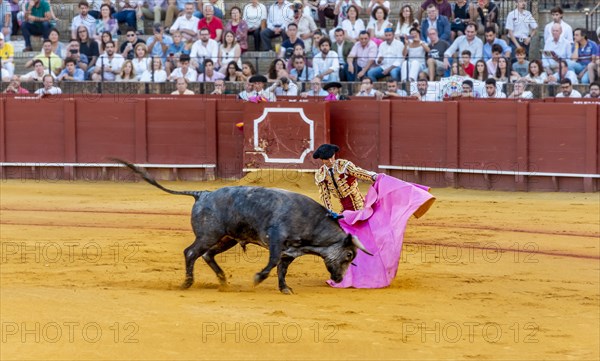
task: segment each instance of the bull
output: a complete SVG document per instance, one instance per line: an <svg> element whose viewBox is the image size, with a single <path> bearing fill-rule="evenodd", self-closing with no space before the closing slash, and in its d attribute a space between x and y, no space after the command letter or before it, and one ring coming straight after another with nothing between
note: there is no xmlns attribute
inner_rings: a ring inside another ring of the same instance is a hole
<svg viewBox="0 0 600 361"><path fill-rule="evenodd" d="M341 282L347 269L356 256L358 249L370 255L358 238L344 232L336 220L329 216L327 209L309 197L296 193L280 189L248 186L223 187L215 191L177 191L166 188L159 183L145 171L128 162L118 159L112 159L139 175L148 183L170 194L192 196L195 200L191 215L191 221L196 240L184 250L186 276L181 288L189 288L194 282L194 263L201 256L216 274L221 285L227 285L226 275L215 260L215 256L230 249L238 243L245 249L246 244L253 244L269 249L269 257L267 265L254 276L254 286L258 285L268 277L271 270L277 265L279 289L283 294L293 294L292 288L287 285L285 278L289 266L297 257L307 254L317 255L323 259L332 280L337 283Z"/></svg>

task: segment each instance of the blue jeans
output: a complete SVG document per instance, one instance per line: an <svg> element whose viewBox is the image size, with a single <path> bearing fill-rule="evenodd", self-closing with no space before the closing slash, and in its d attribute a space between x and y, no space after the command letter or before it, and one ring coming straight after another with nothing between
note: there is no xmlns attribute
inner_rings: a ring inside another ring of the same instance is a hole
<svg viewBox="0 0 600 361"><path fill-rule="evenodd" d="M569 70L573 71L576 75L578 75L585 69L587 69L587 64L585 65L582 64L572 60L566 60ZM589 76L588 72L586 72L581 79L581 83L584 84L589 84Z"/></svg>
<svg viewBox="0 0 600 361"><path fill-rule="evenodd" d="M128 26L129 27L135 29L136 29L136 11L134 10L124 10L126 11L121 11L114 14L114 18L120 23L126 22Z"/></svg>
<svg viewBox="0 0 600 361"><path fill-rule="evenodd" d="M383 73L384 69L380 66L372 68L367 72L367 77L371 79L373 83L374 82L378 82L377 81L385 76ZM399 67L395 67L390 71L389 75L395 80L399 79L401 70Z"/></svg>
<svg viewBox="0 0 600 361"><path fill-rule="evenodd" d="M349 72L348 68L346 68L346 77L347 81L351 82L352 81L356 81L357 79L356 75L360 72L362 71L362 67L358 66L355 61L354 68L354 73Z"/></svg>
<svg viewBox="0 0 600 361"><path fill-rule="evenodd" d="M25 47L31 47L31 41L30 39L31 35L41 35L45 41L48 37L51 27L51 23L46 21L44 22L24 22L22 25L22 31L25 42Z"/></svg>

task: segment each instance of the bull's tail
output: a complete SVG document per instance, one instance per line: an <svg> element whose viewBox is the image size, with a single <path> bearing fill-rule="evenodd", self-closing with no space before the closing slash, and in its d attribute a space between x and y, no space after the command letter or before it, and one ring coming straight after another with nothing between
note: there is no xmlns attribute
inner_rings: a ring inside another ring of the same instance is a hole
<svg viewBox="0 0 600 361"><path fill-rule="evenodd" d="M165 187L160 184L150 175L144 170L126 161L116 158L110 158L110 160L125 166L143 178L147 182L152 185L168 193L176 195L186 195L193 196L197 201L203 191L178 191L169 189Z"/></svg>

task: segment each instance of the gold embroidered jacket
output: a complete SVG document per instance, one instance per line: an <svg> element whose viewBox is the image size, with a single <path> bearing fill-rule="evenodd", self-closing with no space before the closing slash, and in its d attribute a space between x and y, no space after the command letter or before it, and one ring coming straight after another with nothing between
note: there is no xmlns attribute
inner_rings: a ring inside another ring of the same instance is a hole
<svg viewBox="0 0 600 361"><path fill-rule="evenodd" d="M334 211L331 201L331 196L339 198L342 203L344 210L353 210L362 209L364 204L364 198L358 188L358 179L374 183L372 178L376 173L365 170L344 159L337 159L332 167L333 171L333 179L329 169L324 165L316 171L315 181L319 189L321 199L326 207L330 210Z"/></svg>

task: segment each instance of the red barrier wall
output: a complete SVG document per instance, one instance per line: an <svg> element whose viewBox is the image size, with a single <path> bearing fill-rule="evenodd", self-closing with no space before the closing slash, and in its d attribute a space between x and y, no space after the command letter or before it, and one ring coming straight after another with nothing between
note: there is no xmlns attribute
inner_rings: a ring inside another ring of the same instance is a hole
<svg viewBox="0 0 600 361"><path fill-rule="evenodd" d="M600 183L594 176L576 177L568 174L598 175L600 168L599 146L600 132L600 103L577 104L572 101L522 102L506 100L470 100L428 103L407 99L384 101L355 98L344 102L281 102L267 106L301 108L312 117L323 115L323 121L315 129L319 142L329 140L343 148L338 157L348 158L363 168L384 171L403 179L440 187L447 186L487 189L597 191ZM151 164L151 171L161 178L177 179L236 178L242 176L245 166L244 147L252 144L251 134L235 125L245 120L246 124L267 105L242 103L233 96L198 96L184 97L138 95L120 99L100 95L92 99L81 96L42 99L0 98L0 170L3 178L81 178L104 179L125 177L109 165L79 166L85 163L107 163L107 157L119 157L143 164ZM305 138L297 119L275 116L267 129L274 134L269 142L283 153L302 150ZM318 164L309 156L301 168L314 169ZM504 174L479 174L480 169L487 172L504 171ZM42 163L68 163L64 166L47 166ZM540 172L561 173L554 176L535 174ZM507 175L505 171L530 173ZM199 166L177 167L184 164ZM11 163L39 163L25 165Z"/></svg>

